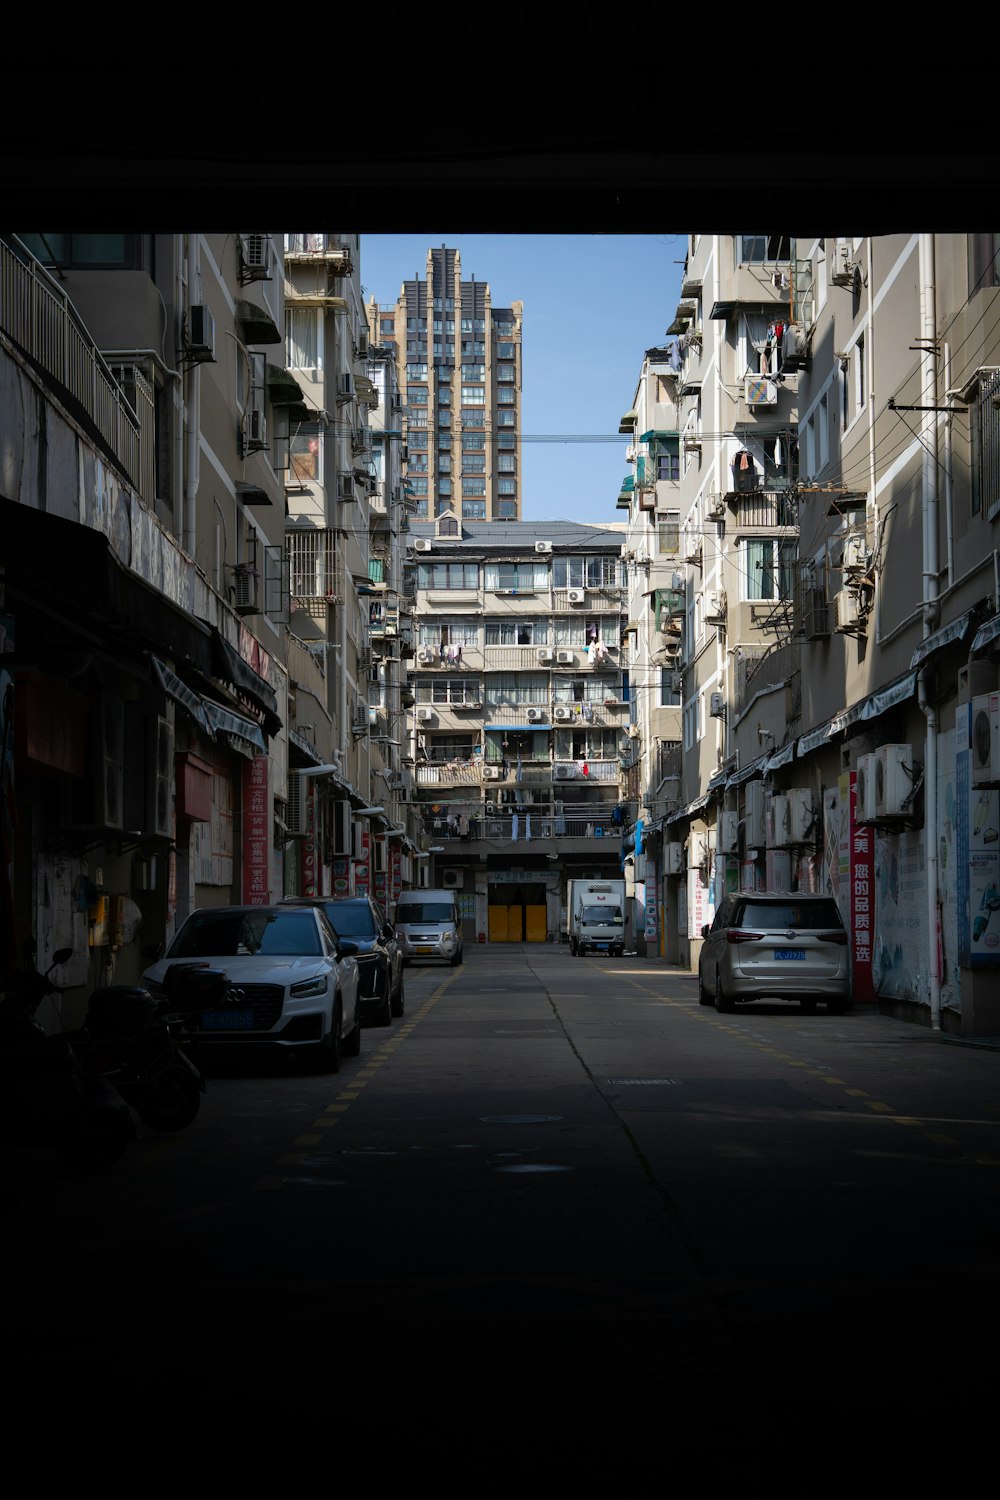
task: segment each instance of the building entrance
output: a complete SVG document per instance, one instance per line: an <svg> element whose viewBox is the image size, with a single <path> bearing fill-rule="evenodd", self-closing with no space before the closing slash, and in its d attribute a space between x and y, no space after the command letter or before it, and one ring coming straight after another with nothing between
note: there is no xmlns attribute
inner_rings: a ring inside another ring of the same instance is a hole
<svg viewBox="0 0 1000 1500"><path fill-rule="evenodd" d="M525 882L519 885L496 883L488 886L488 938L490 942L545 942L547 930L546 917L546 889L544 883Z"/></svg>

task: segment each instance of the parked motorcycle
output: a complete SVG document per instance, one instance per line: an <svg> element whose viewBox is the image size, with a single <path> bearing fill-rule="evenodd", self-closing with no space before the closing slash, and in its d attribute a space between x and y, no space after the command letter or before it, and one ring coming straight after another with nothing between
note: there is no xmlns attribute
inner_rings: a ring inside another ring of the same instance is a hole
<svg viewBox="0 0 1000 1500"><path fill-rule="evenodd" d="M59 991L51 978L52 969L72 956L70 949L58 950L44 975L28 964L9 980L0 999L0 1137L5 1143L53 1150L64 1164L80 1173L107 1169L121 1157L136 1133L129 1106L108 1079L88 1070L71 1041L65 1035L47 1035L37 1020L37 1012L45 996Z"/></svg>

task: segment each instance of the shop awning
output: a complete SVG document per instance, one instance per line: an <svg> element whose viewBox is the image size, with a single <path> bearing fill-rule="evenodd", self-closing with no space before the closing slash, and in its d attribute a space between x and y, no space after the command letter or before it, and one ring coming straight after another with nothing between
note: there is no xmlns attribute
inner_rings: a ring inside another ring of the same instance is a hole
<svg viewBox="0 0 1000 1500"><path fill-rule="evenodd" d="M764 769L765 773L769 773L773 770L789 763L794 759L796 743L793 739L791 743L772 753L767 757Z"/></svg>
<svg viewBox="0 0 1000 1500"><path fill-rule="evenodd" d="M970 611L926 637L914 650L910 664L911 669L917 666L943 647L954 641L962 640L970 627L973 613Z"/></svg>
<svg viewBox="0 0 1000 1500"><path fill-rule="evenodd" d="M499 725L491 724L484 726L486 732L550 732L554 726L548 724L532 723L516 724Z"/></svg>
<svg viewBox="0 0 1000 1500"><path fill-rule="evenodd" d="M210 725L216 737L222 735L240 741L240 745L233 748L249 746L262 753L267 753L267 746L260 728L257 724L227 708L210 700L203 700Z"/></svg>
<svg viewBox="0 0 1000 1500"><path fill-rule="evenodd" d="M305 394L292 373L283 367L268 363L266 367L266 381L268 393L273 406L294 406L305 403Z"/></svg>
<svg viewBox="0 0 1000 1500"><path fill-rule="evenodd" d="M912 697L916 693L917 673L911 670L826 722L797 741L797 752L800 757L812 752L838 733L855 723L874 719Z"/></svg>
<svg viewBox="0 0 1000 1500"><path fill-rule="evenodd" d="M264 727L270 735L281 727L282 722L277 713L277 698L272 688L239 654L214 626L212 632L213 653L215 658L213 674L246 695L265 715Z"/></svg>
<svg viewBox="0 0 1000 1500"><path fill-rule="evenodd" d="M638 414L636 409L632 408L623 415L620 420L619 432L624 435L631 435L634 431L635 426Z"/></svg>
<svg viewBox="0 0 1000 1500"><path fill-rule="evenodd" d="M169 667L155 656L150 657L151 662L156 676L167 695L184 708L207 736L212 737L213 733L203 701L199 694L182 681Z"/></svg>
<svg viewBox="0 0 1000 1500"><path fill-rule="evenodd" d="M235 306L234 318L240 337L244 344L252 345L263 344L283 344L283 336L276 323L267 311L246 299L238 299Z"/></svg>
<svg viewBox="0 0 1000 1500"><path fill-rule="evenodd" d="M726 787L737 786L749 780L764 774L765 766L768 756L760 756L746 766L732 773L727 780Z"/></svg>

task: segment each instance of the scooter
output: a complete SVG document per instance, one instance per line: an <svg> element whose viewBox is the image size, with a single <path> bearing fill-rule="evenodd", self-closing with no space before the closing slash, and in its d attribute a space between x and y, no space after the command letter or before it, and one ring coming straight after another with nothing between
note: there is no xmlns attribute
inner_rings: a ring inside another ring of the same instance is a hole
<svg viewBox="0 0 1000 1500"><path fill-rule="evenodd" d="M71 957L71 949L57 950L45 975L27 966L10 979L0 999L0 1138L6 1143L54 1150L61 1162L78 1172L102 1171L119 1160L136 1134L130 1108L108 1079L87 1070L71 1041L63 1035L47 1035L35 1017L45 995L59 992L51 977L51 970Z"/></svg>

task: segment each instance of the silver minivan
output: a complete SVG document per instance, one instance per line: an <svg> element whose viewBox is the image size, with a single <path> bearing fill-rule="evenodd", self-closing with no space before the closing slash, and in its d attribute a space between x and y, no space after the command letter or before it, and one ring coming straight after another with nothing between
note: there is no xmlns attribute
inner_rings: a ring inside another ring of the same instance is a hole
<svg viewBox="0 0 1000 1500"><path fill-rule="evenodd" d="M443 889L420 889L403 892L399 898L395 919L395 933L402 950L404 966L416 959L434 959L455 966L463 961L463 944L460 918L455 891Z"/></svg>

